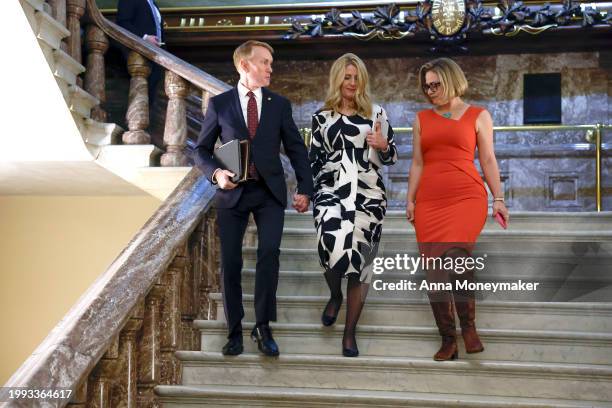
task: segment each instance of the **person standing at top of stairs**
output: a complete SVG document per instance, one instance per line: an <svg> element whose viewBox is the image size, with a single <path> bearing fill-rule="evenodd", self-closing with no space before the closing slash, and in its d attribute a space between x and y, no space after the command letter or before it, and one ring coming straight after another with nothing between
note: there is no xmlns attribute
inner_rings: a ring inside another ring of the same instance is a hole
<svg viewBox="0 0 612 408"><path fill-rule="evenodd" d="M164 36L163 25L163 20L159 9L153 0L119 0L117 6L117 16L116 20L117 24L154 45L160 47L164 45L163 40ZM156 88L162 77L163 69L157 64L151 63L151 73L148 79L148 84L149 106L152 106L154 101ZM129 50L122 46L120 48L127 62Z"/></svg>

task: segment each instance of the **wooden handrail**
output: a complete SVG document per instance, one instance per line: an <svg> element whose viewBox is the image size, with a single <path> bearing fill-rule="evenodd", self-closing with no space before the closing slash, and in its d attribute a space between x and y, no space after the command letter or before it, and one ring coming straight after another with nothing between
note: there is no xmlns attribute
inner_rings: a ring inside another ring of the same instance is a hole
<svg viewBox="0 0 612 408"><path fill-rule="evenodd" d="M166 51L145 41L132 33L107 19L102 15L96 4L95 0L87 0L87 7L89 15L93 22L107 35L125 46L150 60L175 73L200 89L209 91L214 95L221 93L231 88L230 86L200 69L186 62Z"/></svg>

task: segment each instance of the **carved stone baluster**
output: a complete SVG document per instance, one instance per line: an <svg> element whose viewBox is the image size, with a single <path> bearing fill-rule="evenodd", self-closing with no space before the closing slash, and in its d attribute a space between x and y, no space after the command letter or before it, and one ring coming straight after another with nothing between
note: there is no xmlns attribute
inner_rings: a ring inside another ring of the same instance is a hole
<svg viewBox="0 0 612 408"><path fill-rule="evenodd" d="M139 344L138 365L138 407L149 407L157 406L156 397L154 393L154 387L159 384L160 378L160 333L161 311L161 304L164 294L164 287L158 281L153 287L147 296L145 302L145 309L142 336Z"/></svg>
<svg viewBox="0 0 612 408"><path fill-rule="evenodd" d="M91 24L87 26L86 37L86 46L88 50L87 61L87 69L85 73L85 90L95 97L100 101L100 105L94 107L91 112L92 119L102 122L105 122L108 116L102 106L106 100L105 87L105 66L104 55L109 46L109 42L103 31L97 26Z"/></svg>
<svg viewBox="0 0 612 408"><path fill-rule="evenodd" d="M203 253L204 257L202 265L203 269L202 274L202 279L200 287L201 293L201 302L200 317L210 320L215 320L217 317L217 307L216 302L210 300L210 294L218 292L219 290L218 272L219 268L219 253L216 222L216 215L214 210L210 210L204 218L204 224L203 229L204 233L203 246Z"/></svg>
<svg viewBox="0 0 612 408"><path fill-rule="evenodd" d="M88 381L84 381L77 389L70 400L70 402L66 407L73 408L77 408L86 407L87 402L88 388Z"/></svg>
<svg viewBox="0 0 612 408"><path fill-rule="evenodd" d="M137 335L143 324L144 310L144 302L140 302L136 309L122 330L119 337L119 353L113 377L115 379L111 394L111 406L114 408L137 408L137 358L136 343Z"/></svg>
<svg viewBox="0 0 612 408"><path fill-rule="evenodd" d="M166 384L176 384L180 382L180 374L181 368L180 361L175 357L175 353L181 344L181 304L180 297L181 281L186 264L186 247L184 247L180 254L175 257L163 277L164 281L165 293L162 312L161 335L162 371L161 383Z"/></svg>
<svg viewBox="0 0 612 408"><path fill-rule="evenodd" d="M126 120L129 130L124 133L122 137L123 143L128 144L149 144L151 139L150 135L145 130L149 125L149 107L147 77L151 74L151 69L148 61L140 55L134 52L130 52L128 59L128 71L131 77L128 101L128 108L126 116Z"/></svg>
<svg viewBox="0 0 612 408"><path fill-rule="evenodd" d="M188 264L185 269L185 274L182 281L181 292L181 315L183 330L182 349L187 350L198 350L200 345L199 338L199 331L193 327L193 321L198 318L198 309L202 268L203 256L202 249L203 235L202 224L201 222L191 236L189 243L189 251Z"/></svg>
<svg viewBox="0 0 612 408"><path fill-rule="evenodd" d="M102 363L90 374L88 390L87 408L112 408L110 396L112 385L112 379L102 373L103 369L101 368L106 364Z"/></svg>
<svg viewBox="0 0 612 408"><path fill-rule="evenodd" d="M115 336L109 348L89 376L87 390L87 408L112 408L110 398L115 374L118 369L119 345L119 337Z"/></svg>
<svg viewBox="0 0 612 408"><path fill-rule="evenodd" d="M188 166L188 161L184 152L187 135L187 128L185 98L188 93L189 87L186 81L176 74L167 70L165 78L165 91L169 99L167 108L166 119L164 134L164 144L166 147L166 153L161 156L161 166L167 167Z"/></svg>
<svg viewBox="0 0 612 408"><path fill-rule="evenodd" d="M82 62L81 53L81 33L80 18L85 14L86 0L67 0L67 27L70 32L70 35L68 39L68 53L76 60L80 63Z"/></svg>

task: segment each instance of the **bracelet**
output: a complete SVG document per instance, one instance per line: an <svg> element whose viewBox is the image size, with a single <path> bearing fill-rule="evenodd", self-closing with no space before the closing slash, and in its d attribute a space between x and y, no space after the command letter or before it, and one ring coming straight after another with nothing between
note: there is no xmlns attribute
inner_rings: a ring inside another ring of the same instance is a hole
<svg viewBox="0 0 612 408"><path fill-rule="evenodd" d="M503 203L505 202L505 201L504 197L494 197L493 201L495 201L493 202L499 201Z"/></svg>

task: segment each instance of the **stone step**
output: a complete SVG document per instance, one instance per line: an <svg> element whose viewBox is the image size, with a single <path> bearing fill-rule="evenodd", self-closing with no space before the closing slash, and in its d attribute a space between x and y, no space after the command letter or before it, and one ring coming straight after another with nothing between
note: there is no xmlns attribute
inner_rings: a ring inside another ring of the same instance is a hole
<svg viewBox="0 0 612 408"><path fill-rule="evenodd" d="M479 329L570 331L612 333L612 303L527 302L502 302L485 300L477 303L476 325ZM376 298L368 296L359 321L360 325L422 326L434 328L434 321L430 306L427 300ZM319 324L322 311L328 300L328 296L277 296L277 317L279 323L306 323ZM245 294L243 298L245 313L245 321L254 321L253 295ZM217 303L217 319L225 320L221 293L213 293L210 299ZM342 324L345 319L346 304L342 304L337 321Z"/></svg>
<svg viewBox="0 0 612 408"><path fill-rule="evenodd" d="M612 364L612 333L589 333L581 332L508 329L504 330L478 329L485 348L484 352L466 355L462 339L458 337L459 357L463 360L489 360L589 364ZM360 324L357 331L357 341L361 356L402 357L418 357L427 358L433 356L440 346L440 337L437 330L432 327L425 327L365 325ZM319 324L288 323L272 324L273 333L282 353L301 354L341 355L341 345L344 326L339 324L327 328ZM227 332L225 322L200 320L194 322L194 327L201 330L201 350L207 352L219 352L227 341ZM244 322L245 334L245 352L257 353L257 346L247 337L255 323Z"/></svg>
<svg viewBox="0 0 612 408"><path fill-rule="evenodd" d="M609 256L590 253L582 256L570 254L561 255L521 254L503 254L488 252L484 254L474 253L475 257L483 257L484 269L476 273L477 280L482 283L523 281L539 283L535 291L496 291L486 290L481 292L482 296L503 300L560 301L574 300L579 301L607 301L612 295L612 260ZM306 248L281 248L280 261L280 270L286 274L293 274L293 280L306 282L308 277L315 280L313 287L300 288L298 294L322 294L316 281L316 271L322 271L316 249ZM415 275L410 275L411 269L402 263L395 263L396 257L405 255L394 251L381 250L372 266L379 275L374 275L373 279L388 283L404 280L415 280L419 285L423 275L419 270ZM254 270L256 261L256 248L243 246L244 271ZM281 294L293 294L296 289L284 284L281 279ZM413 291L402 291L401 296L421 297L422 295ZM385 290L384 296L398 296ZM376 284L375 289L389 289ZM386 266L384 257L392 262ZM303 278L298 273L305 273Z"/></svg>
<svg viewBox="0 0 612 408"><path fill-rule="evenodd" d="M68 101L67 99L68 106L72 113L76 116L84 119L90 118L91 114L91 109L99 104L99 100L87 92L77 85L69 85L68 88Z"/></svg>
<svg viewBox="0 0 612 408"><path fill-rule="evenodd" d="M114 145L119 144L121 140L121 136L124 131L119 125L112 123L102 123L89 118L84 121L82 132L84 140L92 152L93 156L97 157L100 151L103 146Z"/></svg>
<svg viewBox="0 0 612 408"><path fill-rule="evenodd" d="M526 251L531 254L537 249L548 250L553 249L569 248L576 243L604 243L608 244L607 248L612 248L608 243L612 242L612 231L556 231L540 230L528 231L515 229L517 230L484 230L479 237L476 249L481 252L486 249L493 250L498 247ZM414 252L418 252L416 242L416 236L413 230L383 228L380 244L383 248ZM316 248L317 240L315 228L298 228L284 227L281 246L288 248L294 248L307 247ZM248 232L253 235L253 242L257 241L255 227L249 227ZM537 245L537 248L532 247L533 243Z"/></svg>
<svg viewBox="0 0 612 408"><path fill-rule="evenodd" d="M519 281L532 284L535 290L515 291L501 291L494 292L492 288L477 292L479 299L530 301L588 301L587 296L591 298L591 302L600 301L605 302L611 298L603 296L612 289L612 272L609 265L592 265L552 264L541 268L539 272L537 267L524 267L519 271L510 264L506 265L500 263L498 268L494 266L479 272L476 276L477 282L491 284L513 282ZM372 284L369 290L368 297L426 299L426 288L420 286L425 276L420 271L413 275L400 272L386 272L372 277ZM321 270L302 271L280 270L277 295L329 296L329 292ZM242 285L244 293L254 293L255 271L251 266L242 270ZM412 282L416 286L409 288L399 285L408 281ZM513 273L504 275L509 270Z"/></svg>
<svg viewBox="0 0 612 408"><path fill-rule="evenodd" d="M155 388L155 393L159 396L165 408L184 408L197 406L250 407L325 407L336 406L365 407L377 407L486 408L605 408L612 407L612 403L600 402L595 403L586 401L513 397L504 397L450 394L435 392L428 393L414 392L373 391L313 388L272 387L234 386L229 385L191 386L162 385Z"/></svg>
<svg viewBox="0 0 612 408"><path fill-rule="evenodd" d="M77 83L77 76L85 71L85 67L64 51L60 49L53 50L54 62L55 62L52 68L52 71L55 76L60 78L68 84L73 85Z"/></svg>
<svg viewBox="0 0 612 408"><path fill-rule="evenodd" d="M612 367L582 364L513 362L483 360L436 362L429 358L383 357L370 357L348 358L338 356L289 354L284 352L277 358L269 358L256 354L244 354L233 357L224 357L220 352L180 351L175 354L182 362L182 384L187 386L208 385L276 386L357 390L420 392L424 390L443 390L447 393L507 397L528 397L595 401L599 403L612 401Z"/></svg>
<svg viewBox="0 0 612 408"><path fill-rule="evenodd" d="M62 39L70 35L70 31L60 23L54 19L51 15L42 8L40 9L35 9L28 1L22 1L21 3L27 15L33 15L33 19L28 18L33 31L39 41L47 45L54 50L60 49L60 46Z"/></svg>
<svg viewBox="0 0 612 408"><path fill-rule="evenodd" d="M511 211L510 227L507 232L514 231L608 231L612 230L612 211L600 212L527 212L523 211L517 212ZM305 228L314 229L312 211L302 214L289 209L285 214L285 227L292 228ZM415 231L406 219L404 211L393 210L388 212L384 220L383 231L387 229L401 229L411 232ZM484 231L490 230L502 232L500 228L492 218L488 216Z"/></svg>

